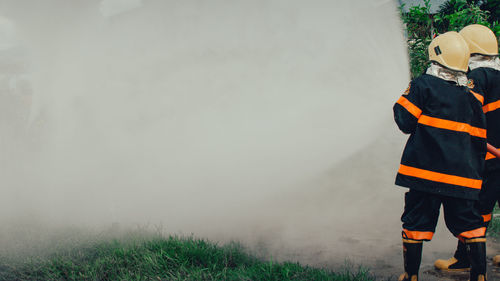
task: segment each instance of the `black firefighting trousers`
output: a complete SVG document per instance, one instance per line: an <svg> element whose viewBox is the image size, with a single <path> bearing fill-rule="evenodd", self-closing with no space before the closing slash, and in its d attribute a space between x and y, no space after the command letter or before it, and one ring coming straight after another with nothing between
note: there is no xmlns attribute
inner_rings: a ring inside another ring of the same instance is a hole
<svg viewBox="0 0 500 281"><path fill-rule="evenodd" d="M404 212L401 218L403 225L403 231L402 233L403 239L419 241L430 241L435 231L438 220L441 204L443 205L444 211L444 216L447 227L451 232L455 236L462 240L484 237L486 230L480 211L475 206L478 201L428 193L411 189L405 195L405 203Z"/></svg>

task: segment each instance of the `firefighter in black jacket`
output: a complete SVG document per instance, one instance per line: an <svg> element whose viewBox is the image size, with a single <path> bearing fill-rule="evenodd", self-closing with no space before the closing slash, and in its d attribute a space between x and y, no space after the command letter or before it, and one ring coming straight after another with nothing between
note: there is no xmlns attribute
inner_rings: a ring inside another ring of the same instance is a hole
<svg viewBox="0 0 500 281"><path fill-rule="evenodd" d="M472 92L480 98L483 103L483 112L485 113L487 122L487 142L496 147L500 147L500 61L498 57L498 44L495 34L487 27L482 25L474 24L463 28L460 32L468 44L470 50L471 56L469 63L470 72L468 73L469 83ZM483 217L485 227L487 227L491 219L493 209L495 204L500 198L500 159L496 158L491 154L487 152L486 159L486 167L482 189L479 196L479 201L477 207ZM453 257L447 260L438 260L434 263L437 269L448 271L458 271L469 270L470 266L466 251L466 247L463 241L458 241L457 249ZM497 264L500 263L500 255L494 258Z"/></svg>
<svg viewBox="0 0 500 281"><path fill-rule="evenodd" d="M457 32L447 32L435 38L428 48L431 64L426 73L411 81L410 85L394 106L394 115L396 123L403 132L410 135L403 153L400 167L396 179L396 184L411 189L405 195L405 205L402 217L403 227L402 236L405 273L400 276L399 281L417 281L420 264L423 241L431 241L438 219L440 206L443 205L446 224L452 234L467 243L467 251L470 256L472 267L470 274L470 281L486 280L485 229L481 215L474 207L481 189L486 149L486 122L481 103L475 95L466 88L467 80L465 73L468 67L469 51L467 44Z"/></svg>

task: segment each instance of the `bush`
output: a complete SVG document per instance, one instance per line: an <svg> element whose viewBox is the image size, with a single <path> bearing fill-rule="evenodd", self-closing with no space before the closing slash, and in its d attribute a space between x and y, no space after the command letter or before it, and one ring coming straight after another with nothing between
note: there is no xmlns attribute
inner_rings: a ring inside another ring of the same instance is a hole
<svg viewBox="0 0 500 281"><path fill-rule="evenodd" d="M481 24L487 26L493 30L498 37L500 34L500 26L497 21L492 21L490 17L490 12L477 5L477 1L455 0L451 0L443 4L440 8L439 12L433 15L430 12L430 0L424 0L424 6L412 6L407 13L402 12L402 20L406 26L408 50L409 54L411 75L413 79L423 73L428 65L427 48L433 37L442 33L449 31L459 31L464 27L471 24Z"/></svg>

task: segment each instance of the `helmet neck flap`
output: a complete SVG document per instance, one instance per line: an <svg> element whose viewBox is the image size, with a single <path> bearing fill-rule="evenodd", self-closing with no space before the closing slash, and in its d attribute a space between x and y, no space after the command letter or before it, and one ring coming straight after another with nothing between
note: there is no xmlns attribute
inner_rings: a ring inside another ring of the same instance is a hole
<svg viewBox="0 0 500 281"><path fill-rule="evenodd" d="M432 62L428 69L427 68L426 74L434 76L444 80L453 82L458 85L461 86L465 86L467 85L468 79L465 73L459 71L455 71L444 67L438 64L439 63Z"/></svg>
<svg viewBox="0 0 500 281"><path fill-rule="evenodd" d="M469 66L470 70L474 70L474 69L483 67L487 68L491 68L500 71L500 59L496 56L495 56L494 56L472 55L470 59L469 60Z"/></svg>

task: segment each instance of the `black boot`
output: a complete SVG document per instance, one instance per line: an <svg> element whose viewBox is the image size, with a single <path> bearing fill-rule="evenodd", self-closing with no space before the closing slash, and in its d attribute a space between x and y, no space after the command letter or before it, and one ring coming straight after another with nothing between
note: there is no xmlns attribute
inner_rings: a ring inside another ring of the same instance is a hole
<svg viewBox="0 0 500 281"><path fill-rule="evenodd" d="M403 252L405 273L399 277L399 281L418 281L418 274L421 261L422 250L423 244L421 241L417 241L405 242L406 240L403 243Z"/></svg>
<svg viewBox="0 0 500 281"><path fill-rule="evenodd" d="M470 275L470 281L486 281L486 243L484 238L466 240L466 247L471 266Z"/></svg>
<svg viewBox="0 0 500 281"><path fill-rule="evenodd" d="M457 248L454 256L447 260L437 259L434 265L437 269L445 271L468 271L470 268L470 264L469 259L467 255L467 252L465 243L458 240Z"/></svg>

